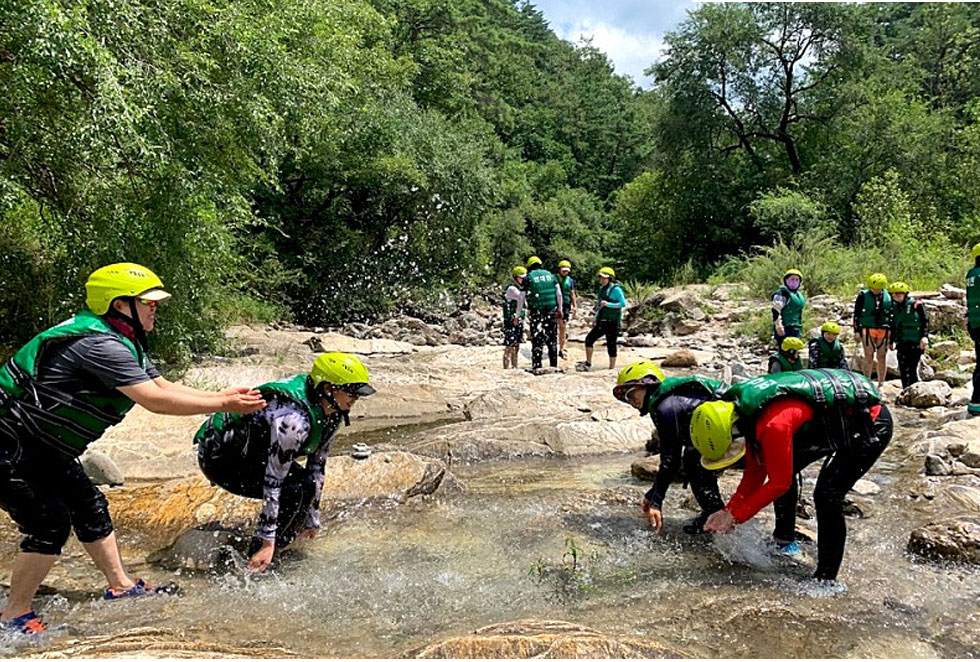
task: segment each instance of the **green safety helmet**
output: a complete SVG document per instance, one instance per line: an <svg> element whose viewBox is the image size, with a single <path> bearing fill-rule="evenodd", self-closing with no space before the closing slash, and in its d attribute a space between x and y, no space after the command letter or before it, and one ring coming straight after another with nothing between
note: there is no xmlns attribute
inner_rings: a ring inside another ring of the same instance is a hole
<svg viewBox="0 0 980 662"><path fill-rule="evenodd" d="M558 269L565 268L571 269L572 266L569 260L562 260L558 263Z"/></svg>
<svg viewBox="0 0 980 662"><path fill-rule="evenodd" d="M910 288L908 284L902 281L898 281L892 284L888 288L891 293L904 293L908 294L910 292Z"/></svg>
<svg viewBox="0 0 980 662"><path fill-rule="evenodd" d="M794 350L799 351L805 349L805 344L803 340L793 336L784 338L781 344L781 349L784 351L789 351Z"/></svg>
<svg viewBox="0 0 980 662"><path fill-rule="evenodd" d="M732 402L722 401L709 401L701 404L694 410L690 425L690 434L693 445L702 456L701 465L710 470L719 470L732 465L745 455L745 447L744 438L740 438L740 443L733 443L733 427L739 418Z"/></svg>
<svg viewBox="0 0 980 662"><path fill-rule="evenodd" d="M541 259L536 256L531 256L527 261L526 266L529 270L533 265L541 265L542 263Z"/></svg>
<svg viewBox="0 0 980 662"><path fill-rule="evenodd" d="M517 265L512 270L512 277L526 276L527 272L527 268Z"/></svg>
<svg viewBox="0 0 980 662"><path fill-rule="evenodd" d="M133 263L116 263L99 268L90 275L86 283L86 304L93 313L100 315L107 313L113 300L120 297L136 297L159 302L169 299L171 295L163 289L163 284L159 277L149 269L141 265Z"/></svg>
<svg viewBox="0 0 980 662"><path fill-rule="evenodd" d="M609 267L603 267L599 269L598 274L601 277L615 278L615 272L613 268Z"/></svg>
<svg viewBox="0 0 980 662"><path fill-rule="evenodd" d="M883 289L887 287L888 283L887 277L881 273L874 273L869 276L867 280L867 286L872 289Z"/></svg>
<svg viewBox="0 0 980 662"><path fill-rule="evenodd" d="M976 243L973 247L971 251L971 257L976 258L976 257L980 257L980 243Z"/></svg>
<svg viewBox="0 0 980 662"><path fill-rule="evenodd" d="M613 390L613 395L619 400L625 402L627 392L635 386L658 387L666 378L661 368L650 360L641 360L624 367L619 373L616 385Z"/></svg>
<svg viewBox="0 0 980 662"><path fill-rule="evenodd" d="M831 321L827 321L820 327L821 333L825 333L840 334L841 330L840 326L837 322Z"/></svg>
<svg viewBox="0 0 980 662"><path fill-rule="evenodd" d="M799 270L795 269L788 269L784 274L782 279L784 283L789 276L795 276L799 277L802 282L803 278L803 274Z"/></svg>
<svg viewBox="0 0 980 662"><path fill-rule="evenodd" d="M338 387L351 395L362 397L369 396L376 392L374 388L369 385L369 375L368 371L361 361L353 355L341 352L329 352L319 355L315 360L310 375L314 388L318 388L321 384L327 384Z"/></svg>

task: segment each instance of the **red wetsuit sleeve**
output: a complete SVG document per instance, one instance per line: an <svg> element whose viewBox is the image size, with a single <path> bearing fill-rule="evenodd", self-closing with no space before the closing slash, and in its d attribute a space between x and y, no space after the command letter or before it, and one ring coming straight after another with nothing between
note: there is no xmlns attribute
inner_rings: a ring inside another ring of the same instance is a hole
<svg viewBox="0 0 980 662"><path fill-rule="evenodd" d="M813 408L804 401L794 398L785 398L777 401L767 407L759 419L756 428L756 435L760 448L748 447L746 457L746 468L741 481L727 508L737 523L745 522L789 489L793 479L793 437L800 427L813 418Z"/></svg>

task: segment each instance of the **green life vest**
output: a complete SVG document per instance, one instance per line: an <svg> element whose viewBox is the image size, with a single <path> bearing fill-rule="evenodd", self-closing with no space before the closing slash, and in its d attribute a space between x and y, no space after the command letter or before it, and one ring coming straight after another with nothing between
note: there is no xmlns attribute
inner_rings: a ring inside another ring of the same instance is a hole
<svg viewBox="0 0 980 662"><path fill-rule="evenodd" d="M612 303L619 303L619 300L613 297L612 294L617 288L621 290L621 288L617 283L609 282L606 286L600 287L597 293L597 301L606 301ZM598 320L606 320L620 322L622 317L622 308L599 307Z"/></svg>
<svg viewBox="0 0 980 662"><path fill-rule="evenodd" d="M822 336L815 341L818 343L818 350L817 365L809 367L813 369L826 368L839 368L843 359L844 350L839 340L837 338L832 345L825 340Z"/></svg>
<svg viewBox="0 0 980 662"><path fill-rule="evenodd" d="M572 279L570 275L560 276L557 279L561 289L564 309L567 311L571 303Z"/></svg>
<svg viewBox="0 0 980 662"><path fill-rule="evenodd" d="M528 287L527 306L533 310L549 310L557 308L557 296L555 290L557 281L554 275L549 271L542 269L537 269L532 271L528 275Z"/></svg>
<svg viewBox="0 0 980 662"><path fill-rule="evenodd" d="M781 320L784 327L802 327L802 315L806 302L804 295L799 290L793 291L784 286L779 288L776 293L785 298L786 302L780 312Z"/></svg>
<svg viewBox="0 0 980 662"><path fill-rule="evenodd" d="M668 377L662 382L657 390L651 393L646 404L645 410L652 413L668 396L682 394L703 394L720 398L728 386L722 381L698 375L677 377Z"/></svg>
<svg viewBox="0 0 980 662"><path fill-rule="evenodd" d="M920 341L922 337L920 331L919 315L916 309L918 305L922 305L912 298L907 296L906 301L901 304L893 300L893 309L895 317L895 326L897 333L896 341L915 342Z"/></svg>
<svg viewBox="0 0 980 662"><path fill-rule="evenodd" d="M504 323L510 323L515 316L518 302L515 300L507 300L506 295L511 287L518 287L515 285L509 285L505 289L502 297L503 319ZM520 315L519 314L520 319L524 319L526 312L525 308L522 307Z"/></svg>
<svg viewBox="0 0 980 662"><path fill-rule="evenodd" d="M880 297L875 297L873 293L868 289L861 291L862 303L861 313L859 319L860 328L885 329L889 328L892 302L889 294L886 290L882 290Z"/></svg>
<svg viewBox="0 0 980 662"><path fill-rule="evenodd" d="M781 369L781 372L797 371L803 369L802 360L798 355L796 361L791 363L788 358L780 352L777 352L770 355L770 360L778 363ZM776 374L771 372L770 374Z"/></svg>
<svg viewBox="0 0 980 662"><path fill-rule="evenodd" d="M73 317L40 333L25 345L0 368L0 391L14 399L6 406L0 404L0 415L12 415L21 422L32 436L72 457L80 456L89 444L101 437L109 427L119 423L135 403L114 388L108 393L79 392L67 393L38 382L38 369L47 350L68 340L91 336L108 335L120 341L131 352L144 371L148 365L147 357L133 342L113 329L103 318L89 311L81 311Z"/></svg>
<svg viewBox="0 0 980 662"><path fill-rule="evenodd" d="M871 406L880 402L880 397L870 380L860 374L845 370L825 369L815 370L807 369L761 376L731 386L722 396L724 400L733 402L740 417L753 420L768 403L780 397L796 396L821 409L842 408L858 405Z"/></svg>
<svg viewBox="0 0 980 662"><path fill-rule="evenodd" d="M308 438L299 451L299 455L308 455L314 452L335 433L341 422L340 417L328 417L319 403L313 390L311 381L306 373L255 387L267 400L271 397L292 402L307 414L311 425ZM208 433L221 435L230 430L243 444L247 439L248 428L254 416L222 412L216 412L197 431L193 443L198 444Z"/></svg>
<svg viewBox="0 0 980 662"><path fill-rule="evenodd" d="M967 310L968 326L975 328L980 327L980 267L974 267L968 271L966 278L966 290Z"/></svg>

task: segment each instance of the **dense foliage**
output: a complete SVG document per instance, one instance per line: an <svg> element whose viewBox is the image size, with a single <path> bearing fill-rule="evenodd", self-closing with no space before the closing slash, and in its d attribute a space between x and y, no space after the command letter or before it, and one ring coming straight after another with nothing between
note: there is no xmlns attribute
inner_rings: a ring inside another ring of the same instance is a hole
<svg viewBox="0 0 980 662"><path fill-rule="evenodd" d="M980 237L980 80L980 10L971 5L704 5L666 37L667 55L651 68L656 85L644 92L616 73L597 49L558 40L534 5L514 0L92 0L7 0L0 12L0 344L12 347L79 306L85 274L108 261L137 260L156 270L175 294L163 317L157 348L173 363L214 345L221 322L281 316L318 324L377 316L400 304L453 306L477 288L501 281L512 266L535 252L549 264L569 257L582 281L605 261L627 278L663 282L704 274L726 259L723 274L753 280L809 255L815 287L848 288L870 269L929 286L957 269L964 247Z"/></svg>

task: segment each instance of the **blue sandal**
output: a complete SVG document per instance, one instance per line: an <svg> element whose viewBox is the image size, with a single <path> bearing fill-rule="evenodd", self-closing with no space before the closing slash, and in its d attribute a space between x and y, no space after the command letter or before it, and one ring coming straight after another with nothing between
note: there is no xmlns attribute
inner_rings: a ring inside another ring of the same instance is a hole
<svg viewBox="0 0 980 662"><path fill-rule="evenodd" d="M133 598L154 595L174 595L180 590L176 583L171 583L163 586L155 587L147 585L143 579L137 579L135 585L126 590L119 590L111 588L106 589L102 599L107 600L112 600L126 598Z"/></svg>

